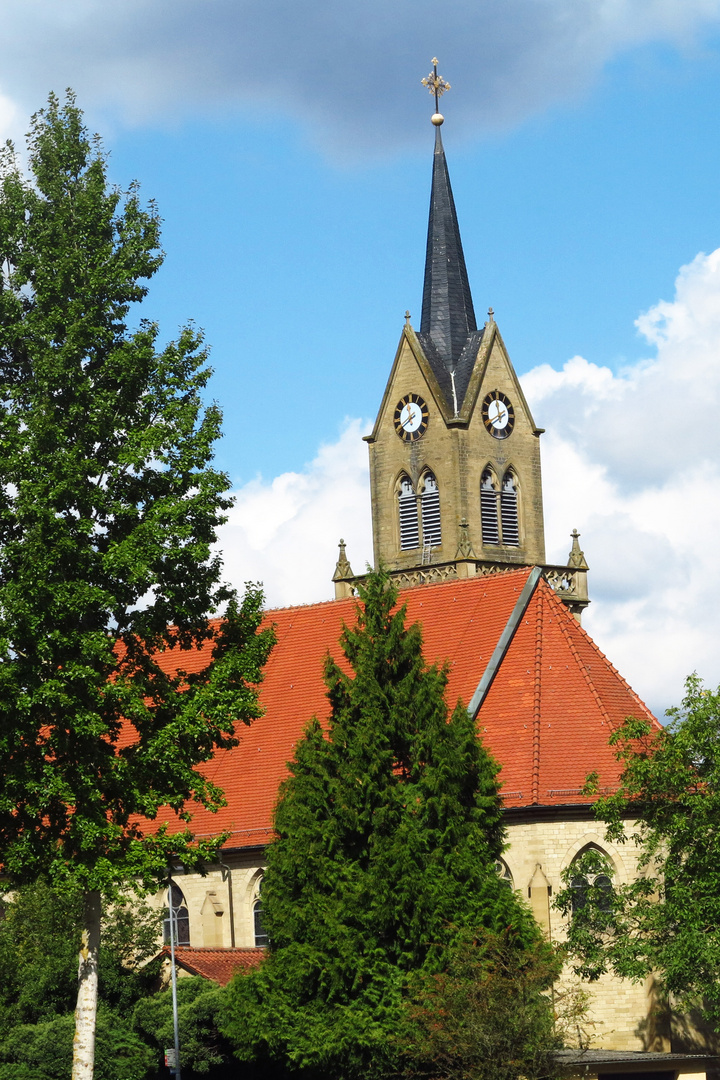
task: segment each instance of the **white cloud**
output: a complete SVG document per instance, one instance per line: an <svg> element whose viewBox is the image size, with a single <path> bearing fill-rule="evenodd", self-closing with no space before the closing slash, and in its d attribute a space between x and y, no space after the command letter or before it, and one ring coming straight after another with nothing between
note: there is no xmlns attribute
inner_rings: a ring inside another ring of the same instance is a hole
<svg viewBox="0 0 720 1080"><path fill-rule="evenodd" d="M444 6L441 20L432 0L366 0L361 6L326 0L303 5L287 0L126 0L113 4L100 0L8 0L3 7L3 32L0 44L0 90L27 112L40 106L48 91L73 85L90 113L107 107L124 122L140 123L233 107L251 119L260 110L277 110L297 117L337 151L351 153L395 146L419 135L417 97L422 69L435 52L442 58L442 71L463 90L452 104L455 130L504 127L550 104L582 94L609 60L635 45L662 41L682 49L719 22L720 0L485 0L454 0Z"/></svg>
<svg viewBox="0 0 720 1080"><path fill-rule="evenodd" d="M245 580L258 580L264 583L267 602L270 606L283 606L333 598L334 591L331 579L338 556L338 542L341 537L346 540L353 569L360 574L372 559L372 544L367 449L360 436L371 427L370 421L345 420L341 435L335 444L322 446L314 460L301 472L287 472L268 482L258 477L235 492L236 502L220 535L227 575L236 585Z"/></svg>
<svg viewBox="0 0 720 1080"><path fill-rule="evenodd" d="M522 378L536 420L549 430L542 443L548 561L566 561L571 528L578 527L590 567L591 605L583 621L591 634L632 685L658 714L681 698L684 677L695 669L709 682L720 683L720 576L717 553L720 533L720 250L700 256L679 272L675 300L658 304L636 321L655 351L654 357L618 373L575 356L559 372L543 365ZM237 491L238 501L221 539L230 576L238 583L248 578L266 581L269 604L278 605L329 598L339 536L346 538L353 568L359 573L372 558L366 448L360 437L370 424L348 420L336 444L324 446L302 473L287 473L271 481L254 480Z"/></svg>
<svg viewBox="0 0 720 1080"><path fill-rule="evenodd" d="M657 711L681 699L683 678L695 669L710 682L720 682L720 578L716 555L720 529L720 425L717 418L720 393L720 250L699 256L679 273L673 302L660 302L638 319L636 325L657 353L652 359L616 374L576 356L557 372L545 366L532 371L522 380L536 419L549 430L542 447L548 559L563 561L568 549L564 535L569 525L579 528L590 567L592 603L584 624L626 677Z"/></svg>

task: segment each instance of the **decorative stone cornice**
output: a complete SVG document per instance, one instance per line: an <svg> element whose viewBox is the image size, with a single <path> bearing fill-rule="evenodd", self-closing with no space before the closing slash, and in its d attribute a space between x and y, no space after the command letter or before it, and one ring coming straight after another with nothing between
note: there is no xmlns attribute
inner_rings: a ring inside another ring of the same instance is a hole
<svg viewBox="0 0 720 1080"><path fill-rule="evenodd" d="M427 564L406 569L389 570L390 576L400 589L444 582L476 576L488 576L522 568L521 564L479 559L472 554L460 554L460 546L455 560ZM589 604L587 580L588 567L586 562L584 566L542 565L542 576L580 622L582 612ZM363 575L353 577L351 573L339 579L337 568L334 577L336 598L342 598L353 594L358 583L363 580Z"/></svg>

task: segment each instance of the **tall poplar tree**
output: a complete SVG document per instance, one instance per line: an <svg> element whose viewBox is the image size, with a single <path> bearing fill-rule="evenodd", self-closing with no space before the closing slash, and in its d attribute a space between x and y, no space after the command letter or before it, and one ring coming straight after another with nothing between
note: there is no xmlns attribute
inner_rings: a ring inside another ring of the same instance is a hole
<svg viewBox="0 0 720 1080"><path fill-rule="evenodd" d="M187 326L176 341L158 350L156 326L143 322L129 330L126 317L162 261L157 210L141 206L136 186L124 193L109 185L103 148L89 137L71 93L63 104L54 97L33 119L28 140L30 178L24 177L9 143L0 156L0 827L0 864L18 883L43 873L56 889L81 890L85 897L85 927L80 955L74 1078L91 1078L101 899L133 886L152 889L165 877L170 857L191 863L209 855L209 848L193 844L186 824L193 803L216 808L222 794L194 767L233 740L234 724L259 715L256 688L271 639L258 631L261 595L251 588L241 604L221 582L221 562L211 549L228 502L226 476L210 465L221 417L216 407L203 408L201 397L209 376L200 334ZM154 830L146 826L166 806L176 814L174 828ZM213 622L207 616L226 607L226 619Z"/></svg>
<svg viewBox="0 0 720 1080"><path fill-rule="evenodd" d="M539 932L527 909L498 877L495 864L504 847L496 764L484 749L473 721L460 703L450 715L445 699L447 669L424 663L420 626L405 627L404 608L396 610L397 594L384 574L371 574L362 590L356 626L344 628L341 640L346 665L327 658L325 676L332 713L326 730L314 719L298 744L276 811L277 840L269 846L263 888L263 917L270 941L269 955L258 971L237 980L229 987L224 1028L241 1060L258 1064L262 1076L274 1069L339 1080L388 1074L397 1056L396 1034L403 1021L403 1005L418 979L444 970L455 944L480 928L509 933L521 948L538 941Z"/></svg>

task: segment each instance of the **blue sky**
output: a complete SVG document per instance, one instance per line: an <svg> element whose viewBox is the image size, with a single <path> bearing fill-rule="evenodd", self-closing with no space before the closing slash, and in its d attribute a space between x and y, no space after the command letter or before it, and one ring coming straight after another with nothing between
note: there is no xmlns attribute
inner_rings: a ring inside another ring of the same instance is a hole
<svg viewBox="0 0 720 1080"><path fill-rule="evenodd" d="M438 13L429 0L301 5L282 0L124 0L111 6L99 0L6 0L0 54L0 128L18 139L50 91L73 85L92 128L103 133L115 182L140 181L142 193L160 204L167 257L143 308L169 338L189 318L205 329L215 371L210 392L224 409L226 433L217 454L239 497L222 542L232 579L263 578L272 604L328 598L337 540L344 533L356 570L370 557L365 446L359 441L379 403L407 308L419 325L432 150L431 99L419 83L435 53L452 89L443 100L444 138L477 315L491 305L545 436L544 460L549 558L566 558L570 528L579 527L592 572L588 629L657 711L681 697L683 676L694 667L717 683L720 591L714 564L720 501L720 441L712 411L720 398L720 269L711 257L720 240L720 0L452 0ZM696 410L694 444L672 416L678 397Z"/></svg>
<svg viewBox="0 0 720 1080"><path fill-rule="evenodd" d="M229 418L221 461L236 482L299 467L313 456L320 442L334 438L345 415L374 416L407 308L419 320L432 147L431 100L418 84L428 62L419 56L413 90L414 144L363 158L329 154L297 121L280 116L211 115L115 131L110 143L113 174L121 184L139 177L144 192L160 201L167 261L154 282L147 309L169 335L188 317L206 330L216 374L212 389ZM453 108L465 89L457 80L444 99L444 136L478 316L492 303L518 372L544 362L556 366L577 352L614 369L647 353L633 323L639 313L670 294L679 265L720 243L720 49L711 37L686 57L664 45L648 44L610 63L590 89L499 131L454 131ZM290 403L293 423L277 423L280 386L283 403ZM368 113L384 108L381 91L368 97Z"/></svg>

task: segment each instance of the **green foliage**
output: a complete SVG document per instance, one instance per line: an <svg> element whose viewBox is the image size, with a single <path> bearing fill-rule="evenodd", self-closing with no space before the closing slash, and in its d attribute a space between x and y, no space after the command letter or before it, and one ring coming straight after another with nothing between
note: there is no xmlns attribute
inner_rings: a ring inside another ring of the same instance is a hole
<svg viewBox="0 0 720 1080"><path fill-rule="evenodd" d="M74 1019L72 1013L34 1025L15 1027L0 1045L0 1080L67 1080L72 1066ZM97 1022L94 1080L144 1080L154 1073L154 1054L132 1031L128 1023L116 1012L109 1012L100 1008Z"/></svg>
<svg viewBox="0 0 720 1080"><path fill-rule="evenodd" d="M608 838L620 844L630 838L641 846L640 877L632 883L616 885L611 897L598 888L588 889L585 905L577 909L569 882L574 873L612 873L608 864L592 851L572 867L557 903L571 918L568 943L576 959L576 971L592 980L609 970L639 982L652 973L659 975L663 988L685 1000L703 999L707 1016L717 1024L720 1020L720 729L720 693L705 689L696 674L688 678L682 707L670 710L668 727L656 732L648 722L630 718L611 738L624 769L619 792L599 801L598 813L606 821Z"/></svg>
<svg viewBox="0 0 720 1080"><path fill-rule="evenodd" d="M402 1064L399 1075L408 1080L538 1080L555 1075L553 1052L559 1045L550 990L562 967L557 954L546 941L518 942L511 932L483 932L474 938L464 934L450 952L446 971L420 980L406 1009L406 1017L395 1040Z"/></svg>
<svg viewBox="0 0 720 1080"><path fill-rule="evenodd" d="M221 988L198 976L180 978L177 983L179 1032L182 1075L218 1078L237 1074L237 1065L232 1063L231 1047L218 1031L217 1020L224 992ZM172 1046L174 1037L171 992L169 988L137 1002L133 1015L133 1029L155 1049L155 1058L161 1060L164 1049Z"/></svg>
<svg viewBox="0 0 720 1080"><path fill-rule="evenodd" d="M0 158L0 550L0 860L14 881L28 881L43 873L57 886L117 895L129 881L150 889L164 874L171 854L189 864L212 855L208 844L190 844L190 832L147 831L142 822L169 806L184 824L194 803L216 809L222 795L195 766L234 742L235 724L259 716L256 689L272 636L258 633L262 595L251 587L241 605L221 582L221 562L211 547L229 501L227 477L209 464L220 423L219 410L201 403L209 374L200 334L189 325L176 341L157 349L157 327L143 321L132 331L125 323L131 304L142 299L161 260L158 211L141 206L136 185L124 193L108 184L106 159L98 141L90 139L71 94L62 105L54 96L33 120L29 140L30 179L24 178L9 144ZM207 618L227 605L224 624Z"/></svg>
<svg viewBox="0 0 720 1080"><path fill-rule="evenodd" d="M3 902L4 916L0 922L0 1043L12 1027L49 1021L73 1010L75 1004L79 933L82 926L82 897L54 893L43 880L21 887ZM106 1006L127 1015L137 999L150 991L158 976L159 964L147 962L158 953L157 943L162 915L134 898L132 905L118 903L109 907L104 920L99 964L100 978L100 997Z"/></svg>
<svg viewBox="0 0 720 1080"><path fill-rule="evenodd" d="M71 1014L38 1025L16 1028L0 1050L6 1064L0 1064L0 1079L19 1080L25 1076L34 1080L65 1080L71 1069L74 1019ZM116 1014L106 1015L102 1009L98 1016L96 1035L96 1065L94 1075L97 1080L145 1080L152 1063L151 1052L130 1030Z"/></svg>
<svg viewBox="0 0 720 1080"><path fill-rule="evenodd" d="M43 880L19 888L4 902L4 916L0 922L0 1079L21 1080L26 1075L34 1080L66 1078L70 1073L77 966L77 946L83 911L82 896L54 893ZM170 990L157 991L161 965L157 943L163 914L133 898L133 903L109 905L104 919L99 961L100 983L95 1075L103 1080L137 1080L163 1075L158 1069L165 1048L174 1044ZM224 1080L232 1053L217 1029L216 1019L223 991L211 982L195 977L179 979L179 1012L183 1075Z"/></svg>
<svg viewBox="0 0 720 1080"><path fill-rule="evenodd" d="M362 593L355 626L343 630L341 643L346 665L327 658L325 677L332 712L327 733L313 719L299 743L275 813L278 838L268 849L262 913L271 941L270 954L259 970L234 981L229 988L223 1026L242 1061L260 1063L264 1071L287 1068L309 1077L332 1075L336 1079L380 1075L392 1066L396 1054L390 1038L399 1022L411 975L443 971L449 950L459 935L484 927L499 932L511 927L518 941L535 942L539 933L529 914L497 877L493 864L504 847L496 764L484 750L466 710L459 704L449 718L445 698L447 670L424 664L420 627L405 628L404 609L394 612L397 596L385 574L370 574Z"/></svg>

